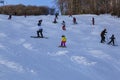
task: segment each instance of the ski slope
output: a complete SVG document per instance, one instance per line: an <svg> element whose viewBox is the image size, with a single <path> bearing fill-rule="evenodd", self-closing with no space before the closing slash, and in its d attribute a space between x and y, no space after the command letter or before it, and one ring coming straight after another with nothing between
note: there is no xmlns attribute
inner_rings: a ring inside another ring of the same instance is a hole
<svg viewBox="0 0 120 80"><path fill-rule="evenodd" d="M15 16L10 20L7 19L9 15L0 15L0 80L120 80L120 45L119 47L120 41L120 18L118 18L108 15L98 15L100 16L88 14L86 15L73 15L76 17L78 24L74 25L72 22L72 18L67 16L59 16L58 22L57 24L53 24L52 22L54 18L55 17L50 15L44 16L45 15L39 16L27 16L27 19L23 16ZM112 34L114 34L116 38L115 44L119 46L113 46L105 44L107 43L101 44L100 41L100 33L105 27L107 30L107 41ZM43 20L42 24L44 37L45 36L49 38L48 39L44 39L30 38L30 36L36 36L37 27L37 23L39 19ZM59 48L60 43L61 39L61 35L65 35L67 39L67 48ZM61 27L63 25L61 24L63 20L66 22L66 31L63 31ZM95 25L93 26L91 22L92 17L96 18L95 19Z"/></svg>

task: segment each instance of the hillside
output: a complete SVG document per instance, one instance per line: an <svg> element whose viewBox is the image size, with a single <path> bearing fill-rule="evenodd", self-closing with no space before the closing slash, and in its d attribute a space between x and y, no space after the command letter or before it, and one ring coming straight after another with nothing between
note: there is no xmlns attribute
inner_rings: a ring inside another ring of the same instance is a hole
<svg viewBox="0 0 120 80"><path fill-rule="evenodd" d="M120 80L120 45L119 47L120 41L120 28L119 23L120 25L120 19L109 15L92 15L88 14L90 15L74 15L77 19L78 24L74 25L72 22L72 18L67 16L59 16L58 22L57 24L53 24L52 22L54 18L54 16L49 16L51 15L45 16L29 16L26 18L23 16L13 16L12 20L8 20L6 15L0 15L0 79L3 80ZM107 34L107 41L112 34L114 34L116 38L115 44L119 46L114 46L100 43L100 32L105 28L106 28L108 33ZM48 39L38 39L30 38L30 36L32 36L36 35L37 27L37 23L39 19L43 19L43 21L42 25L44 30L43 32L44 36L48 37ZM58 46L60 45L61 37L64 34L67 38L67 48L59 48ZM61 30L61 24L64 19L66 22L66 31ZM94 17L96 21L94 27L91 23L91 18Z"/></svg>

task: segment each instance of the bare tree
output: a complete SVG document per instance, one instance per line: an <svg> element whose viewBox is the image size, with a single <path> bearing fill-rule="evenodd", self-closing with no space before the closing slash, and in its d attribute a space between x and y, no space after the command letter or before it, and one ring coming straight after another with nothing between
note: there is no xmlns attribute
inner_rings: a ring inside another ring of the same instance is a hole
<svg viewBox="0 0 120 80"><path fill-rule="evenodd" d="M60 11L63 13L61 14L66 14L70 12L73 14L89 13L96 14L113 13L111 14L120 16L120 0L57 0L57 6L58 4Z"/></svg>

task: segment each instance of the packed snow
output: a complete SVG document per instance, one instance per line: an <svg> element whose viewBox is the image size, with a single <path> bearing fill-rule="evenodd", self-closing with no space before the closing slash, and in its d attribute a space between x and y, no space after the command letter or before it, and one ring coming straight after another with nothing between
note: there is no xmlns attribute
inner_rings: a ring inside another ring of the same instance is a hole
<svg viewBox="0 0 120 80"><path fill-rule="evenodd" d="M85 15L73 15L77 20L77 24L73 24L72 19L72 17L66 16L59 16L56 24L52 23L54 19L54 16L49 15L35 16L27 16L26 18L23 16L13 16L11 20L8 20L8 15L0 15L0 80L120 80L120 45L120 18L115 17L107 14L105 15L95 15L87 14ZM43 27L43 35L49 39L43 38L32 38L29 36L37 36L36 32L38 28L37 29L37 24L40 19L44 20L43 21L41 26ZM101 31L105 28L107 29L106 39L107 43L100 43L100 35ZM58 47L60 44L62 35L65 35L67 39L67 48L62 48ZM109 38L112 34L114 34L116 39L114 44L118 46L107 45ZM62 23L63 19L66 23L66 31L62 31ZM95 25L92 25L92 24L91 20L93 16L95 19Z"/></svg>

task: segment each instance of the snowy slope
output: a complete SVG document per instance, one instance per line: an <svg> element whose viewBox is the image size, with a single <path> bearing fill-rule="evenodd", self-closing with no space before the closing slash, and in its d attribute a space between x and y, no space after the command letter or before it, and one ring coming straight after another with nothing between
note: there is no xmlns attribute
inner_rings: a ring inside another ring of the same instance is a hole
<svg viewBox="0 0 120 80"><path fill-rule="evenodd" d="M120 19L109 15L98 15L100 16L92 15L74 15L77 19L78 24L74 25L72 22L72 18L71 18L67 16L59 16L58 22L57 24L53 24L52 22L54 18L54 16L49 16L51 15L45 16L27 16L29 17L25 18L22 16L13 16L12 20L7 20L8 15L0 15L0 80L120 80L120 47L118 46L113 46L105 44L101 44L100 41L100 33L105 27L107 30L107 40L113 34L115 35L116 39L116 44L119 45L120 43ZM38 39L30 38L30 36L32 36L36 35L37 26L37 22L39 19L43 19L43 23L42 24L44 30L43 35L49 38L47 39ZM59 44L60 45L61 35L66 35L67 39L67 48L58 48ZM64 19L66 22L66 26L67 30L66 31L62 31L61 26L61 24ZM96 22L94 27L91 23L91 17L95 17Z"/></svg>

